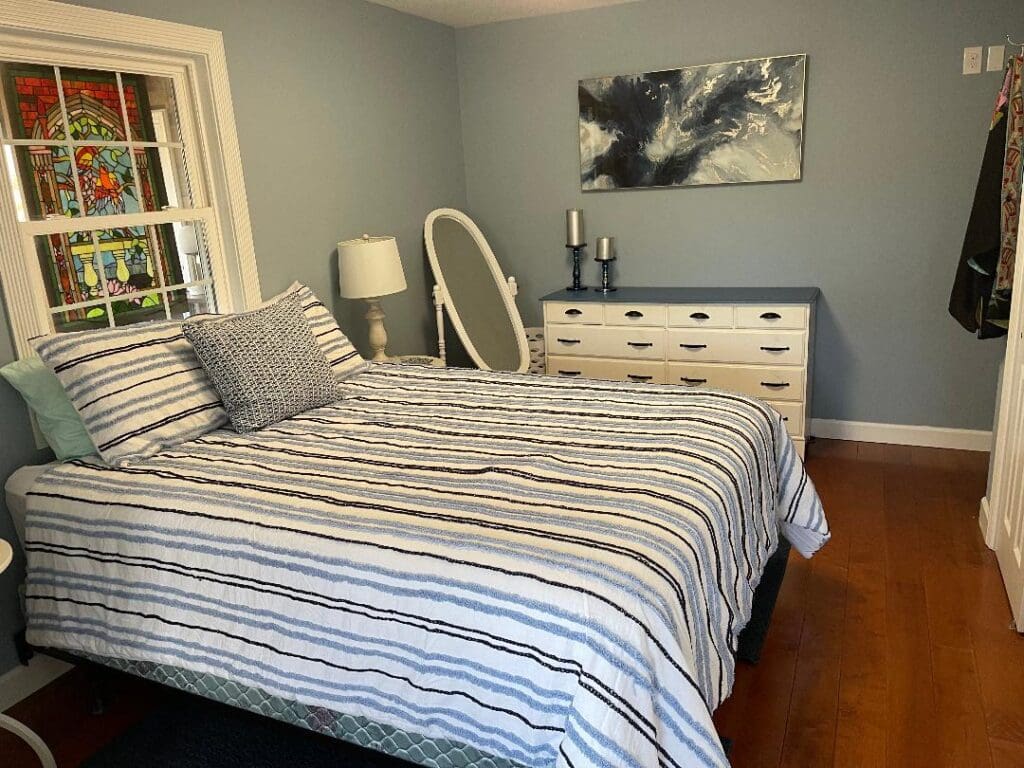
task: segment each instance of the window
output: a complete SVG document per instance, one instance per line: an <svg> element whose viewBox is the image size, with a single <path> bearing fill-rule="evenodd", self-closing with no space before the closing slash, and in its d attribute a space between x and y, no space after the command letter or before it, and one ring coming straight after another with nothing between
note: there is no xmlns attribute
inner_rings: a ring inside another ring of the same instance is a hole
<svg viewBox="0 0 1024 768"><path fill-rule="evenodd" d="M221 36L218 32L68 5L55 14L53 4L34 0L7 0L17 11L0 20L0 270L6 307L19 356L32 354L28 338L44 333L110 327L212 311L236 311L257 305L259 292Z"/></svg>
<svg viewBox="0 0 1024 768"><path fill-rule="evenodd" d="M22 230L32 238L47 294L47 304L55 330L76 330L185 316L215 309L215 294L207 265L203 218L195 218L195 200L202 197L198 181L190 178L179 126L179 110L172 79L107 71L3 62L0 67L3 90L3 148Z"/></svg>

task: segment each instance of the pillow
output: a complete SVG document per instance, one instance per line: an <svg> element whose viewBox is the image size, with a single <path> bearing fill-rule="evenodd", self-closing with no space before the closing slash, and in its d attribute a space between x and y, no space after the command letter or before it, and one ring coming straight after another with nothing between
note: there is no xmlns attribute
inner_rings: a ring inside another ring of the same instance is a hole
<svg viewBox="0 0 1024 768"><path fill-rule="evenodd" d="M165 448L198 437L223 425L227 418L217 393L202 368L191 345L183 335L180 321L161 321L105 330L54 334L35 341L34 346L41 359L54 372L81 418L92 441L105 461L116 466L153 455Z"/></svg>
<svg viewBox="0 0 1024 768"><path fill-rule="evenodd" d="M370 363L362 358L354 346L341 330L331 313L309 288L296 281L287 290L267 301L262 306L268 306L291 294L297 294L302 305L302 310L318 343L323 350L337 380L341 380L370 368Z"/></svg>
<svg viewBox="0 0 1024 768"><path fill-rule="evenodd" d="M1 368L0 373L23 398L35 416L39 428L45 440L60 461L96 454L96 450L81 419L54 373L37 357L12 362Z"/></svg>
<svg viewBox="0 0 1024 768"><path fill-rule="evenodd" d="M183 329L214 386L220 394L229 418L236 431L244 434L264 427L301 412L333 402L338 399L338 388L334 373L306 318L297 292L291 292L274 304L246 313L187 322Z"/></svg>

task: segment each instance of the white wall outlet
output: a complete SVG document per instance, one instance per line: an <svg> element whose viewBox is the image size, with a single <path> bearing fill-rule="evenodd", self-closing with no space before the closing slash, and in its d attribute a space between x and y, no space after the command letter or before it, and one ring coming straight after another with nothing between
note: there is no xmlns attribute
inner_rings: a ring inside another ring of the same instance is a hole
<svg viewBox="0 0 1024 768"><path fill-rule="evenodd" d="M963 57L963 75L980 74L982 70L983 46L976 46L974 47L968 47L964 48Z"/></svg>
<svg viewBox="0 0 1024 768"><path fill-rule="evenodd" d="M987 52L987 56L986 71L992 72L995 71L1001 71L1004 69L1005 51L1005 46L1001 45L993 45L988 47Z"/></svg>

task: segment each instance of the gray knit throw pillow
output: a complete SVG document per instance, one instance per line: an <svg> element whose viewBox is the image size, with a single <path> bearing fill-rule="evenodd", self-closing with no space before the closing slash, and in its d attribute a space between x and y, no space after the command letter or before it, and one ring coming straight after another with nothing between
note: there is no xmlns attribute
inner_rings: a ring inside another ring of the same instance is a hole
<svg viewBox="0 0 1024 768"><path fill-rule="evenodd" d="M338 387L329 363L315 338L303 313L299 297L293 293L268 306L251 312L215 318L199 318L183 325L184 336L192 343L198 358L220 396L232 425L238 433L248 433L302 412L338 400Z"/></svg>

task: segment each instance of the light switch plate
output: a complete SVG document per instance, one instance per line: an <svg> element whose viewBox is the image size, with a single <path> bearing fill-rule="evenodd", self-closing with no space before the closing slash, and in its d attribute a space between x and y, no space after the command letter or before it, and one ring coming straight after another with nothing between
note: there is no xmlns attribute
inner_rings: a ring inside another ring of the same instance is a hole
<svg viewBox="0 0 1024 768"><path fill-rule="evenodd" d="M983 46L964 47L963 58L963 74L966 75L980 74L982 70Z"/></svg>
<svg viewBox="0 0 1024 768"><path fill-rule="evenodd" d="M993 45L988 47L986 70L990 72L997 71L1002 71L1004 67L1005 53L1005 45Z"/></svg>

